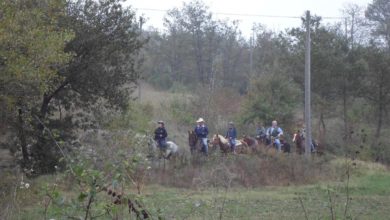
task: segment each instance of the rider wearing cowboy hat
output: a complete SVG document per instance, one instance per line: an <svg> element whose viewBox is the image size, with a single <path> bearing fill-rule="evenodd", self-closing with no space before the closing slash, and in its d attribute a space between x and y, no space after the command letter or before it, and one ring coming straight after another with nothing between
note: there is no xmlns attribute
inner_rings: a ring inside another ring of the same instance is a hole
<svg viewBox="0 0 390 220"><path fill-rule="evenodd" d="M207 156L208 152L208 148L207 137L209 132L207 127L205 124L205 120L204 122L203 118L199 118L196 122L197 122L197 126L195 127L194 131L197 136L202 142L203 146L202 150Z"/></svg>
<svg viewBox="0 0 390 220"><path fill-rule="evenodd" d="M236 127L235 129L234 124L233 122L229 122L228 129L227 134L226 132L226 137L229 141L229 143L231 147L231 151L234 153L235 153L235 149L237 134Z"/></svg>
<svg viewBox="0 0 390 220"><path fill-rule="evenodd" d="M155 134L154 139L158 144L158 146L161 150L162 149L166 147L166 139L168 135L163 121L158 121L158 123L159 127L155 129L154 134Z"/></svg>

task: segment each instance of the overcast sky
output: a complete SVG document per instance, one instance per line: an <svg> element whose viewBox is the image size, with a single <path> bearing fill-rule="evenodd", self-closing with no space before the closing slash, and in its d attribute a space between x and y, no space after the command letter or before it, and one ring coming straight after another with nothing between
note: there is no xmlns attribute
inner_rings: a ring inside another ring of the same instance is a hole
<svg viewBox="0 0 390 220"><path fill-rule="evenodd" d="M202 0L210 9L216 18L220 19L239 20L240 24L239 26L244 36L249 36L254 22L266 25L267 28L276 31L283 30L286 28L299 26L301 22L300 19L286 18L275 18L252 16L226 15L217 13L256 15L287 16L299 17L303 15L306 10L310 10L311 14L315 14L324 17L342 17L341 11L344 6L349 3L357 4L365 7L373 0ZM127 0L125 4L130 5L137 10L137 15L144 15L147 19L146 27L151 26L155 27L159 29L163 29L163 18L166 14L165 10L171 9L175 7L181 7L184 2L190 2L190 0ZM337 21L337 19L326 19L325 22L330 23ZM152 9L162 10L161 11L151 10Z"/></svg>

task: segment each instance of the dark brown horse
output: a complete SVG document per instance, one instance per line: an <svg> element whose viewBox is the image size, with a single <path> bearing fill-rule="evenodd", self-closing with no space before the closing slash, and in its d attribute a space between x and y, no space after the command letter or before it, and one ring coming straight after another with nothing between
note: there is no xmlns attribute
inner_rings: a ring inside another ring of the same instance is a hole
<svg viewBox="0 0 390 220"><path fill-rule="evenodd" d="M255 138L249 137L251 136L243 135L242 141L244 141L249 147L253 147L259 144L257 139Z"/></svg>
<svg viewBox="0 0 390 220"><path fill-rule="evenodd" d="M275 145L274 147L274 138L270 138L268 142L265 138L259 138L258 136L254 138L244 135L242 141L246 143L253 152L258 153L266 153L271 150L271 151L275 151L276 147ZM283 149L283 153L284 152L289 152L290 147L287 150ZM281 139L283 138L282 136ZM283 144L282 147L283 148Z"/></svg>
<svg viewBox="0 0 390 220"><path fill-rule="evenodd" d="M295 143L297 152L299 154L303 154L305 151L304 140L302 136L300 131L298 129L298 132L294 134L293 141Z"/></svg>
<svg viewBox="0 0 390 220"><path fill-rule="evenodd" d="M193 153L198 153L202 152L202 143L200 139L199 139L194 131L188 131L188 138L190 149L191 155L195 154Z"/></svg>
<svg viewBox="0 0 390 220"><path fill-rule="evenodd" d="M263 147L264 149L265 145L263 142L258 142L260 141L256 138L253 138L249 136L245 135L244 135L242 139L242 142L246 143L248 147L253 151L251 152L259 152Z"/></svg>

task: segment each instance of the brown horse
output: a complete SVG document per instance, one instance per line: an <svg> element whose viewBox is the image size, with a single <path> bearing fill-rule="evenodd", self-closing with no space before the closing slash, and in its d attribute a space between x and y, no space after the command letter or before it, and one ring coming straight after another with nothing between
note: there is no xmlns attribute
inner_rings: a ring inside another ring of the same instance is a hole
<svg viewBox="0 0 390 220"><path fill-rule="evenodd" d="M190 149L191 155L194 155L194 153L201 153L203 148L201 140L199 139L194 131L188 131L188 138Z"/></svg>
<svg viewBox="0 0 390 220"><path fill-rule="evenodd" d="M271 143L267 145L267 144L264 139L265 138L260 138L257 136L253 138L249 136L245 135L242 138L242 142L245 142L252 151L257 153L262 152L264 152L264 150L270 150L268 149L272 148L272 143L270 142Z"/></svg>
<svg viewBox="0 0 390 220"><path fill-rule="evenodd" d="M211 140L212 147L213 146L215 148L219 147L221 152L224 153L226 153L231 152L231 148L228 141L222 136L218 134L214 134Z"/></svg>
<svg viewBox="0 0 390 220"><path fill-rule="evenodd" d="M242 140L243 141L250 147L253 147L259 144L257 139L246 135L243 135Z"/></svg>
<svg viewBox="0 0 390 220"><path fill-rule="evenodd" d="M231 152L231 147L229 141L224 137L218 134L215 134L212 139L211 143L214 147L219 146L220 149L222 153L226 153ZM236 140L236 153L242 153L240 154L248 153L249 149L248 145L243 141L241 140Z"/></svg>
<svg viewBox="0 0 390 220"><path fill-rule="evenodd" d="M305 151L304 140L299 130L298 131L298 132L294 134L293 141L295 143L298 155L299 154L303 154Z"/></svg>
<svg viewBox="0 0 390 220"><path fill-rule="evenodd" d="M249 136L245 135L243 135L242 142L246 143L246 144L252 151L253 152L259 152L260 150L265 148L265 144L262 142L258 142L260 141L256 138L253 138Z"/></svg>

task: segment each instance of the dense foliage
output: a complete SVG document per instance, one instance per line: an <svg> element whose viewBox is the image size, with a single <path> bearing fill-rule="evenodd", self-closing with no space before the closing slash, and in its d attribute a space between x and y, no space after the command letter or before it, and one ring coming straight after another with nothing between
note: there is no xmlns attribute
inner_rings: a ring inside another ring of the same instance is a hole
<svg viewBox="0 0 390 220"><path fill-rule="evenodd" d="M2 120L8 131L17 130L20 139L15 145L22 148L24 166L38 173L51 172L61 156L55 142L72 140L77 127L89 128L96 127L98 122L97 113L105 111L109 109L114 111L126 108L129 102L131 93L139 77L138 67L139 63L138 52L144 42L139 36L139 25L132 10L122 7L120 1L115 0L95 2L91 0L69 1L42 1L24 0L22 1L2 1L1 38L1 49L0 53L1 67L1 85Z"/></svg>

